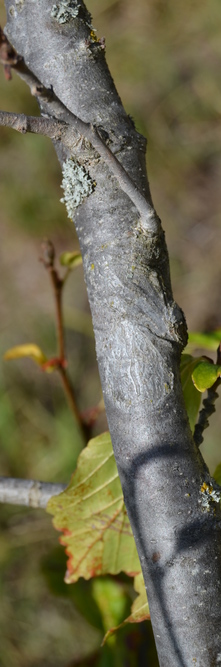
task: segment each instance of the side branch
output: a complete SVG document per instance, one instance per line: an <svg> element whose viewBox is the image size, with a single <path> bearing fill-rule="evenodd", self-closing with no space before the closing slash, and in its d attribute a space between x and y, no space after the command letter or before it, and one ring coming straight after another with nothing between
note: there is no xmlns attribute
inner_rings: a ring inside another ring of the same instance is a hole
<svg viewBox="0 0 221 667"><path fill-rule="evenodd" d="M65 123L52 118L36 117L13 113L0 111L0 125L9 127L23 134L28 133L32 133L39 134L47 136L52 139L57 140L61 138L62 132L65 126Z"/></svg>
<svg viewBox="0 0 221 667"><path fill-rule="evenodd" d="M47 483L34 480L17 479L0 477L0 503L5 503L45 509L49 500L52 496L57 495L66 489L66 484Z"/></svg>
<svg viewBox="0 0 221 667"><path fill-rule="evenodd" d="M134 204L139 212L144 228L149 232L156 235L160 228L160 221L156 213L152 204L143 195L117 158L102 138L99 133L96 127L89 123L83 121L65 107L55 95L52 88L47 89L41 83L32 73L27 67L22 57L18 56L10 59L8 63L30 87L32 95L36 96L41 107L41 101L47 104L50 118L33 118L22 115L0 112L0 124L9 126L23 133L30 132L39 133L47 136L54 140L61 139L64 146L74 153L73 146L74 143L71 129L87 139L107 165L112 173L116 178L121 188ZM1 33L10 48L11 46L2 30ZM7 63L7 59L0 58L5 67Z"/></svg>
<svg viewBox="0 0 221 667"><path fill-rule="evenodd" d="M62 106L65 111L65 115L69 115L70 125L64 121L53 118L25 116L24 114L19 114L0 111L0 126L6 126L18 131L23 134L28 133L40 134L48 137L56 141L61 140L64 146L74 153L74 139L70 129L72 128L86 138L103 159L113 174L117 179L120 186L137 208L144 226L149 232L156 233L160 226L160 222L153 208L139 190L116 157L102 140L97 130L93 125L86 123L67 110L57 99L56 106L61 113Z"/></svg>

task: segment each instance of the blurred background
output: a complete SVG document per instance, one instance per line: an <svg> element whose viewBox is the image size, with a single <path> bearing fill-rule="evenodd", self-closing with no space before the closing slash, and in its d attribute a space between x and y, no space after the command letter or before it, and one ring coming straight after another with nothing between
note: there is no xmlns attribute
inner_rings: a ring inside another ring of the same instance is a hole
<svg viewBox="0 0 221 667"><path fill-rule="evenodd" d="M107 61L127 112L133 116L137 129L148 138L147 165L153 200L165 228L170 257L174 297L184 310L190 331L210 331L221 327L220 255L221 251L220 217L221 199L221 98L220 79L221 57L221 16L219 0L188 0L184 3L166 0L87 0L99 38L106 36ZM0 509L0 666L7 667L59 667L77 665L144 665L151 667L157 665L150 631L148 646L143 642L143 626L121 633L103 649L99 648L107 623L105 603L89 583L68 587L62 583L66 560L49 516L41 511L5 506ZM21 343L36 342L48 356L56 355L56 340L54 324L54 301L47 273L39 259L41 242L46 237L52 240L58 257L65 250L77 250L78 246L74 228L61 202L61 174L54 150L48 139L31 135L23 136L4 128L0 130L0 359L8 348ZM30 360L0 363L0 475L68 482L83 444L82 437L70 412L58 376L42 373ZM69 366L80 409L84 410L99 402L101 395L90 316L82 269L78 267L66 284L64 296L64 314ZM7 82L0 70L0 109L36 115L38 106L26 87L13 72L13 81ZM132 593L129 582L123 579L113 582L103 596L113 611L112 625L128 614ZM201 449L212 472L221 460L219 403ZM96 424L94 435L107 428L104 414ZM0 0L0 17L2 28L5 24L4 2ZM119 605L119 590L124 596L124 610Z"/></svg>

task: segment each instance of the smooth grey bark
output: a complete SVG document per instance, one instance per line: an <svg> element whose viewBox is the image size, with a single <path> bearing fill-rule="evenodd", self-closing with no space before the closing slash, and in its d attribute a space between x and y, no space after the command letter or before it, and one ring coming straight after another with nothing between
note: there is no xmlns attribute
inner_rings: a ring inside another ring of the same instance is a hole
<svg viewBox="0 0 221 667"><path fill-rule="evenodd" d="M170 282L168 257L163 232L153 208L146 175L145 158L146 141L136 131L131 120L124 110L105 62L103 44L95 41L91 27L91 18L82 0L18 0L6 0L8 38L33 74L47 87L52 86L57 98L80 119L97 127L101 137L118 159L147 201L150 211L149 217L140 216L137 208L121 188L103 158L85 141L77 141L80 137L73 125L73 148L65 146L61 139L55 143L60 162L73 155L89 171L92 181L97 183L93 193L75 210L75 224L81 248L95 335L97 356L109 426L127 509L135 538L146 585L160 667L212 667L221 664L221 518L219 505L208 492L205 504L205 494L201 490L203 483L211 484L208 472L200 454L193 442L184 405L179 374L180 354L186 342L186 327L183 314L173 300ZM52 103L40 99L41 111L70 123L70 115L63 110L59 115Z"/></svg>

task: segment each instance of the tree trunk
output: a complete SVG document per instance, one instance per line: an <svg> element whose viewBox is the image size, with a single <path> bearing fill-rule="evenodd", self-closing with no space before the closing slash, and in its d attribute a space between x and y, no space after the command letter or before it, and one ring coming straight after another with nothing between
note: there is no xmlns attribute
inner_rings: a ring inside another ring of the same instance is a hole
<svg viewBox="0 0 221 667"><path fill-rule="evenodd" d="M70 216L79 200L84 202L76 208L74 220L82 252L86 282L93 321L99 369L111 436L127 509L135 538L145 581L158 654L161 667L210 667L221 664L221 517L219 505L209 499L206 508L202 502L201 484L209 482L208 471L193 441L184 405L179 374L180 354L186 343L186 326L183 314L173 300L170 281L168 257L162 228L153 208L146 175L145 156L146 141L136 130L123 108L105 61L103 41L96 40L91 24L91 18L82 0L20 0L6 0L8 38L31 71L45 87L52 87L57 97L67 109L84 121L96 127L104 145L115 155L147 202L147 213L142 213L120 185L107 163L73 127L69 147L62 140L56 141L56 148L61 164L72 155L78 161L67 164L64 180L68 209ZM72 165L90 184L89 197L67 200L68 170ZM41 113L58 117L54 104L40 98ZM59 117L71 125L70 115L64 108ZM85 168L79 172L79 164Z"/></svg>

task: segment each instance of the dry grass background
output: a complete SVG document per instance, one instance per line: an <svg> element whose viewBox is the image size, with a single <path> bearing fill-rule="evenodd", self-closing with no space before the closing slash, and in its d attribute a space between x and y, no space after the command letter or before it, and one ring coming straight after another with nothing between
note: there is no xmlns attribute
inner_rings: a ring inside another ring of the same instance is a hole
<svg viewBox="0 0 221 667"><path fill-rule="evenodd" d="M220 219L221 141L220 121L221 107L220 75L221 57L221 13L219 0L188 0L184 3L166 0L87 0L99 36L106 36L108 62L126 110L134 117L138 129L148 137L147 165L153 200L165 228L170 257L174 295L186 314L189 329L206 331L221 327L220 257L221 251ZM60 170L53 148L47 139L31 136L23 137L0 127L0 355L13 344L32 341L42 346L47 355L54 354L53 300L45 271L38 260L41 240L46 236L52 238L58 253L78 247L74 230L60 201ZM98 646L101 634L82 619L69 599L55 598L49 593L42 571L41 562L58 540L45 513L6 507L1 509L0 572L0 666L5 667L59 667L76 661ZM28 362L1 363L0 388L0 474L63 481L69 480L82 444L56 377L43 375ZM80 267L67 286L65 294L65 313L71 374L83 409L100 399L100 385L97 372L87 296ZM13 82L7 83L0 71L0 109L36 114L37 106L25 86L13 73ZM203 450L212 472L221 459L220 442L220 419L218 414L212 419L212 427L206 434ZM0 19L3 26L5 22L4 2L0 0Z"/></svg>

